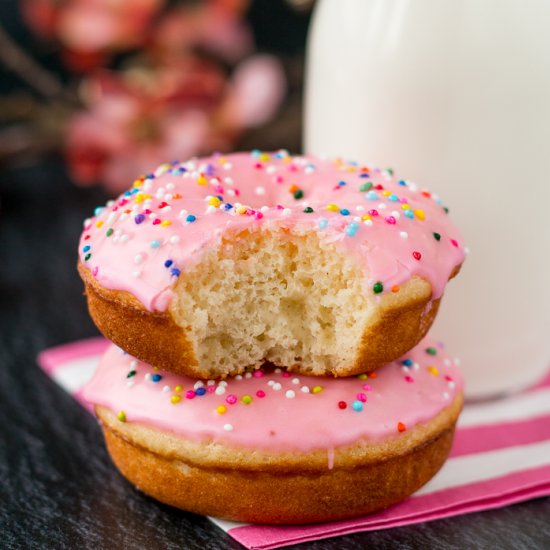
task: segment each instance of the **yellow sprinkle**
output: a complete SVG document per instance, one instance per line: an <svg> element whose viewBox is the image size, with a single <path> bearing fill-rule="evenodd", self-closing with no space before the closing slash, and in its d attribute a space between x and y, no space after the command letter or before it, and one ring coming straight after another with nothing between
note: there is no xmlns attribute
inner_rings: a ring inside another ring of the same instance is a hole
<svg viewBox="0 0 550 550"><path fill-rule="evenodd" d="M288 156L283 157L283 162L287 164L292 162L292 158L290 155Z"/></svg>
<svg viewBox="0 0 550 550"><path fill-rule="evenodd" d="M180 395L173 395L171 398L171 402L172 404L176 404L180 402L182 398L181 397Z"/></svg>
<svg viewBox="0 0 550 550"><path fill-rule="evenodd" d="M349 172L354 172L356 171L356 167L354 166L349 166L345 169Z"/></svg>
<svg viewBox="0 0 550 550"><path fill-rule="evenodd" d="M236 210L239 215L243 215L246 214L247 210L247 209L245 206L241 206L236 209Z"/></svg>
<svg viewBox="0 0 550 550"><path fill-rule="evenodd" d="M411 208L412 207L408 204L402 204L401 207L403 210L410 210Z"/></svg>
<svg viewBox="0 0 550 550"><path fill-rule="evenodd" d="M358 374L358 379L363 380L367 379L368 377L368 375L364 373L359 375Z"/></svg>
<svg viewBox="0 0 550 550"><path fill-rule="evenodd" d="M421 220L424 220L425 218L425 214L423 210L415 210L414 213L417 218Z"/></svg>
<svg viewBox="0 0 550 550"><path fill-rule="evenodd" d="M439 373L438 369L434 366L431 366L427 367L427 369L432 375L437 376Z"/></svg>
<svg viewBox="0 0 550 550"><path fill-rule="evenodd" d="M324 388L321 386L316 386L312 389L312 393L316 394L322 392Z"/></svg>
<svg viewBox="0 0 550 550"><path fill-rule="evenodd" d="M270 158L269 154L265 153L262 153L259 158L261 160L259 161L265 162L269 160L270 160Z"/></svg>
<svg viewBox="0 0 550 550"><path fill-rule="evenodd" d="M224 158L223 156L218 159L218 161L221 165L222 164L226 163L227 160L225 156Z"/></svg>
<svg viewBox="0 0 550 550"><path fill-rule="evenodd" d="M160 223L161 228L162 227L166 227L171 225L172 223L172 222L168 220L165 220Z"/></svg>
<svg viewBox="0 0 550 550"><path fill-rule="evenodd" d="M225 414L227 410L226 406L222 405L220 405L216 408L216 412L219 414Z"/></svg>
<svg viewBox="0 0 550 550"><path fill-rule="evenodd" d="M142 181L140 180L135 180L133 184L133 187L136 188L141 186L142 185Z"/></svg>
<svg viewBox="0 0 550 550"><path fill-rule="evenodd" d="M176 392L178 392L182 391L183 387L180 385L178 385L174 388Z"/></svg>
<svg viewBox="0 0 550 550"><path fill-rule="evenodd" d="M198 184L203 186L207 185L207 178L202 175L200 175L197 180L197 182Z"/></svg>
<svg viewBox="0 0 550 550"><path fill-rule="evenodd" d="M126 422L126 415L124 411L119 411L117 415L118 420L122 422Z"/></svg>
<svg viewBox="0 0 550 550"><path fill-rule="evenodd" d="M209 205L214 206L217 208L218 208L221 203L221 201L216 197L211 197L208 202Z"/></svg>
<svg viewBox="0 0 550 550"><path fill-rule="evenodd" d="M387 191L383 191L383 196L390 196L391 194L391 192L386 190Z"/></svg>
<svg viewBox="0 0 550 550"><path fill-rule="evenodd" d="M364 221L372 220L371 219L373 218L369 215L365 215L360 218Z"/></svg>
<svg viewBox="0 0 550 550"><path fill-rule="evenodd" d="M96 225L97 228L99 228L105 223L101 220L98 220L95 225Z"/></svg>
<svg viewBox="0 0 550 550"><path fill-rule="evenodd" d="M334 204L328 204L325 209L328 211L337 212L341 211L340 210L338 206Z"/></svg>
<svg viewBox="0 0 550 550"><path fill-rule="evenodd" d="M241 398L241 400L242 402L247 405L251 403L252 401L252 397L248 395L246 395Z"/></svg>

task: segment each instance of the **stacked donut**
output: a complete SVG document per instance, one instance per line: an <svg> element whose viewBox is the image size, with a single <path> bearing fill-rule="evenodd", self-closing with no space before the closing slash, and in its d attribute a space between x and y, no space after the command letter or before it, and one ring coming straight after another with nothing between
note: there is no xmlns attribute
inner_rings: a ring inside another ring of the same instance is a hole
<svg viewBox="0 0 550 550"><path fill-rule="evenodd" d="M80 243L78 268L85 285L91 317L113 344L85 391L100 420L110 454L123 475L143 491L164 502L194 512L247 522L300 523L342 519L382 509L408 496L435 475L447 456L462 403L462 377L441 346L424 338L435 317L447 281L458 272L465 255L462 241L439 197L409 182L395 178L392 172L345 161L253 151L165 164L135 181L130 189L86 220Z"/></svg>

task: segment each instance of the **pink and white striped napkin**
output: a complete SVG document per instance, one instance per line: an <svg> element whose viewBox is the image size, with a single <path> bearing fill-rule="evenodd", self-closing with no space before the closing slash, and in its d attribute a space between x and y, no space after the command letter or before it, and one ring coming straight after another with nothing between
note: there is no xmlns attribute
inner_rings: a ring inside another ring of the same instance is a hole
<svg viewBox="0 0 550 550"><path fill-rule="evenodd" d="M405 501L382 512L358 519L306 526L282 527L240 524L209 518L248 549L272 549L287 545L357 532L381 529L423 522L466 513L500 507L537 497L550 495L550 373L540 384L527 391L492 402L467 405L460 418L451 455L441 471L425 486ZM39 355L38 362L44 371L89 410L79 391L92 374L108 344L105 339L97 338L73 343L46 350Z"/></svg>

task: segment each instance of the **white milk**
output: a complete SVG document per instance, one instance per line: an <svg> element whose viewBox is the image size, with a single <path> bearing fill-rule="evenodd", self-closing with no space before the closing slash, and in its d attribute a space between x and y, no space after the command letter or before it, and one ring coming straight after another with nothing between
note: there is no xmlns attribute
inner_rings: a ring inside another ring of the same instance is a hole
<svg viewBox="0 0 550 550"><path fill-rule="evenodd" d="M450 351L461 357L469 397L486 396L519 389L539 378L550 365L550 0L319 0L309 40L306 99L305 151L342 156L382 167L393 167L398 175L422 184L444 198L471 251L459 276L448 286L440 313L432 334L447 342Z"/></svg>

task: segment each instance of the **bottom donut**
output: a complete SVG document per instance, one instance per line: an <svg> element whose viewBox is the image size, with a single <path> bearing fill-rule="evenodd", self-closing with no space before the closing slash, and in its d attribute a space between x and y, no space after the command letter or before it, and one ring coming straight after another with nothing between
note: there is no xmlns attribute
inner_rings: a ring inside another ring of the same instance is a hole
<svg viewBox="0 0 550 550"><path fill-rule="evenodd" d="M409 354L372 374L343 379L313 378L265 369L222 381L202 381L160 372L111 346L83 396L95 406L110 455L121 473L137 488L164 503L196 513L252 523L293 524L340 520L378 511L406 498L433 477L443 464L451 448L455 425L462 406L462 378L457 368L439 346L425 340Z"/></svg>

